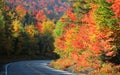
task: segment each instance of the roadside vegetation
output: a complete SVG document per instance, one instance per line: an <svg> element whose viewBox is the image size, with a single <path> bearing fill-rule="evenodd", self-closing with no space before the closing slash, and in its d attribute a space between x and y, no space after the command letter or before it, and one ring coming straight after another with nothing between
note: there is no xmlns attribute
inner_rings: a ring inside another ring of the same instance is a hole
<svg viewBox="0 0 120 75"><path fill-rule="evenodd" d="M71 0L73 3L73 10L71 11L66 12L66 17L60 19L58 26L56 26L54 33L56 34L54 35L58 37L55 38L55 52L60 55L60 59L53 61L50 65L55 68L57 69L68 70L66 71L81 73L89 75L119 75L120 73L120 35L119 37L120 31L120 13L119 9L120 5L120 0L75 0ZM60 33L59 35L57 34Z"/></svg>

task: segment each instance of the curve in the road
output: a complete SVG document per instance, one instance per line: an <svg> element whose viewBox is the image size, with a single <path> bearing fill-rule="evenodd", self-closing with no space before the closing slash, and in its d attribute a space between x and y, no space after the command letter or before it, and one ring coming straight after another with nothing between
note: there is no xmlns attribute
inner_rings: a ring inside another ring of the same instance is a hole
<svg viewBox="0 0 120 75"><path fill-rule="evenodd" d="M52 68L47 66L47 64L51 62L50 60L36 60L32 61L25 61L10 63L5 65L5 75L76 75L71 73L65 71L57 70L56 70Z"/></svg>

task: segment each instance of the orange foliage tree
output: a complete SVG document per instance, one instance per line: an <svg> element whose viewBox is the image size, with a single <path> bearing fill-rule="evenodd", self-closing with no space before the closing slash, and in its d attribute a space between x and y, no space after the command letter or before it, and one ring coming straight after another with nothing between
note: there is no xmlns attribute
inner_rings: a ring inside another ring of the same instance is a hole
<svg viewBox="0 0 120 75"><path fill-rule="evenodd" d="M120 16L120 8L119 8L120 7L120 0L114 0L114 1L110 1L111 2L113 3L111 7L113 10L114 11L115 15L116 18L118 18ZM109 1L108 2L109 2Z"/></svg>
<svg viewBox="0 0 120 75"><path fill-rule="evenodd" d="M25 16L27 11L26 10L22 5L17 5L17 6L15 10L18 16L19 16L18 19L19 17L22 18Z"/></svg>
<svg viewBox="0 0 120 75"><path fill-rule="evenodd" d="M41 35L43 32L42 27L43 27L42 23L48 20L47 19L47 18L43 10L39 10L41 11L38 11L35 15L37 21L36 26L38 30L38 31Z"/></svg>

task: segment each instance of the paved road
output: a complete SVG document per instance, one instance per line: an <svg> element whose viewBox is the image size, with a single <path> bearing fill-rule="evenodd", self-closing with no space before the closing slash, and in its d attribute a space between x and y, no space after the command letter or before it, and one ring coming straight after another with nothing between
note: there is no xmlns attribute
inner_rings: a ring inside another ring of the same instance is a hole
<svg viewBox="0 0 120 75"><path fill-rule="evenodd" d="M11 63L6 65L5 68L5 75L74 75L72 74L64 71L58 70L56 70L47 66L47 64L51 61L49 60L37 60L35 61L24 61Z"/></svg>

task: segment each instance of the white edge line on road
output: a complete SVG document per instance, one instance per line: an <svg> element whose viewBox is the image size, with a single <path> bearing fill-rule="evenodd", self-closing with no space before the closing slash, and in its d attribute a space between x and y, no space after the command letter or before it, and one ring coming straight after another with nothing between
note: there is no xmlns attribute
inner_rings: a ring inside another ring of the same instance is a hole
<svg viewBox="0 0 120 75"><path fill-rule="evenodd" d="M52 71L61 72L65 74L66 74L77 75L72 73L71 73L67 71L62 70L58 70L51 67L49 67L47 63L40 63L44 65L45 68L46 66L46 68L51 70Z"/></svg>
<svg viewBox="0 0 120 75"><path fill-rule="evenodd" d="M11 64L6 64L5 67L5 75L8 75L8 66Z"/></svg>

